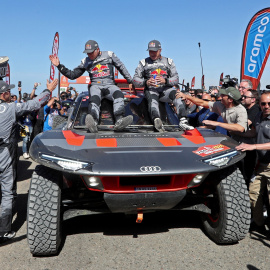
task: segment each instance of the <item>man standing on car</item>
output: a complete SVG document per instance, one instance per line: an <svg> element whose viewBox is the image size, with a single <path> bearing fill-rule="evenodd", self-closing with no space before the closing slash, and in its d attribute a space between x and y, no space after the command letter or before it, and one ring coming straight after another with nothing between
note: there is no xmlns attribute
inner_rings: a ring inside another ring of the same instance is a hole
<svg viewBox="0 0 270 270"><path fill-rule="evenodd" d="M159 104L159 100L163 102L171 102L175 105L178 117L180 118L186 115L185 109L182 101L178 99L178 100L175 99L176 89L177 88L173 87L179 83L179 79L177 71L174 63L172 59L160 55L162 50L160 42L156 40L151 40L148 44L149 57L145 58L140 61L138 66L135 71L135 74L133 78L133 82L136 87L145 87L145 96L148 101L149 112L155 127L159 132L163 132L164 128L160 117Z"/></svg>
<svg viewBox="0 0 270 270"><path fill-rule="evenodd" d="M9 85L0 79L0 127L1 125L0 134L0 179L2 199L1 204L0 231L0 242L8 240L15 236L15 232L11 231L12 215L12 210L16 196L16 184L17 150L16 127L16 118L28 111L33 111L39 109L41 105L49 99L51 92L57 87L58 80L54 80L50 83L47 83L47 89L43 91L40 95L35 98L24 103L10 103L11 98L10 89L14 88L14 85Z"/></svg>
<svg viewBox="0 0 270 270"><path fill-rule="evenodd" d="M120 60L112 51L100 51L98 43L93 40L86 41L84 53L87 53L88 57L84 58L79 66L72 70L67 69L64 65L60 64L59 58L57 56L51 55L49 57L51 61L63 75L70 79L75 79L81 76L86 71L90 74L91 86L89 92L90 100L89 102L88 113L86 117L85 122L90 132L94 133L98 132L97 126L99 119L101 101L103 97L113 101L114 116L116 121L114 130L122 130L133 122L133 118L131 115L124 117L125 113L124 102L124 96L120 89L115 84L113 67L116 67L127 81L129 85L130 90L135 90L132 84L132 78L122 62Z"/></svg>

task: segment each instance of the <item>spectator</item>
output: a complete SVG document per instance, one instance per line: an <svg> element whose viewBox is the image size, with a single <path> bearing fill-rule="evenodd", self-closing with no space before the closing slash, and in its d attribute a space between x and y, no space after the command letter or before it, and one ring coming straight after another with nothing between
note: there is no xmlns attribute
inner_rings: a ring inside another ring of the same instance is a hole
<svg viewBox="0 0 270 270"><path fill-rule="evenodd" d="M151 40L148 44L149 57L145 58L140 61L138 66L135 71L133 79L135 86L140 87L146 87L144 92L148 102L150 116L156 130L160 132L164 132L163 124L160 116L159 105L159 101L166 102L171 102L175 105L178 117L181 118L184 111L184 117L185 115L184 108L183 104L181 100L178 101L175 99L176 89L177 88L173 87L179 83L179 79L177 71L174 63L172 59L162 56L161 55L162 48L160 42L156 40Z"/></svg>
<svg viewBox="0 0 270 270"><path fill-rule="evenodd" d="M241 96L245 95L246 91L250 89L253 89L253 85L251 81L247 79L243 79L243 81L242 79L238 88L241 94Z"/></svg>
<svg viewBox="0 0 270 270"><path fill-rule="evenodd" d="M100 51L97 41L92 40L86 41L84 53L87 53L88 57L84 58L79 66L73 70L67 69L64 65L60 64L59 57L52 55L48 56L52 62L59 70L63 75L70 79L75 79L81 76L85 71L89 72L91 83L89 94L90 99L89 102L88 113L86 117L85 122L90 132L95 133L99 131L97 127L99 119L101 100L103 97L113 101L114 115L116 122L113 130L121 130L123 129L132 123L133 119L130 115L125 117L124 96L119 87L115 86L113 67L116 67L128 82L129 84L130 92L135 90L132 84L132 78L122 62L120 60L112 51Z"/></svg>
<svg viewBox="0 0 270 270"><path fill-rule="evenodd" d="M184 101L185 105L185 107L187 115L190 114L197 112L197 105L195 104L189 99L185 97L184 96L182 100ZM190 96L191 96L190 92L184 92L185 95Z"/></svg>
<svg viewBox="0 0 270 270"><path fill-rule="evenodd" d="M264 198L264 193L267 188L268 190L268 196L270 200L270 134L269 130L270 122L270 92L266 92L261 95L260 100L260 105L261 111L256 117L254 124L254 128L249 131L250 136L256 136L256 143L250 144L243 143L236 147L237 150L246 151L251 151L256 150L258 154L258 161L255 172L255 177L251 181L249 187L249 193L250 197L253 220L255 224L254 229L265 231L265 222L263 214Z"/></svg>
<svg viewBox="0 0 270 270"><path fill-rule="evenodd" d="M240 93L236 88L232 87L227 87L229 88L224 88L220 89L221 98L221 102L204 101L204 100L192 97L181 92L177 93L177 98L184 98L189 100L193 102L194 104L208 108L222 117L225 123L217 122L218 121L204 120L203 122L205 125L214 127L219 126L227 130L230 134L235 140L239 141L239 136L233 132L243 132L247 130L247 113L245 109L239 102L240 97L241 97Z"/></svg>
<svg viewBox="0 0 270 270"><path fill-rule="evenodd" d="M78 94L75 88L73 87L67 87L66 91L67 97L67 99L74 100L77 98ZM71 93L71 91L74 91L74 94Z"/></svg>
<svg viewBox="0 0 270 270"><path fill-rule="evenodd" d="M196 127L203 126L204 128L206 127L204 123L202 122L205 120L210 120L219 122L224 123L222 117L206 108L202 108L199 112L191 113L193 114L188 114L187 116L190 121L188 122L192 122L195 128ZM217 126L213 128L215 131L225 135L227 135L227 130L219 126ZM211 101L211 97L209 94L205 93L202 96L202 100L207 101Z"/></svg>
<svg viewBox="0 0 270 270"><path fill-rule="evenodd" d="M44 106L44 122L43 131L52 130L53 120L56 115L65 115L65 111L61 108L61 105L58 98L54 97L52 98L51 98L47 105Z"/></svg>
<svg viewBox="0 0 270 270"><path fill-rule="evenodd" d="M18 102L17 99L17 95L13 94L11 94L11 102L13 102L17 103Z"/></svg>
<svg viewBox="0 0 270 270"><path fill-rule="evenodd" d="M0 104L1 108L0 127L1 125L0 134L0 151L1 155L0 170L0 180L2 197L1 204L0 233L0 241L3 242L13 238L17 234L13 231L11 231L12 216L12 212L16 195L16 182L17 150L17 143L15 131L16 125L16 116L19 116L26 111L30 111L38 109L49 97L51 92L57 87L57 80L55 80L50 83L47 83L47 89L42 92L37 98L21 104L15 103L8 104L11 98L9 90L15 87L15 85L7 85L4 81L0 81Z"/></svg>

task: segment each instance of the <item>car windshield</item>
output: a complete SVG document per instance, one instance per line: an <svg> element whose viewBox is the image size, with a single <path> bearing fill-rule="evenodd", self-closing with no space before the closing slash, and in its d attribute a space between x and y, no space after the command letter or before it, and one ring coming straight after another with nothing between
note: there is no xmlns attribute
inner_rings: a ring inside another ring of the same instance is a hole
<svg viewBox="0 0 270 270"><path fill-rule="evenodd" d="M130 128L143 129L149 129L153 130L153 124L150 118L148 111L148 106L147 101L144 97L137 98L125 98L125 115L133 115L133 122ZM88 95L85 93L79 96L76 100L75 104L70 116L69 121L68 127L76 129L86 129L85 122L85 118L88 111L89 99ZM114 124L113 107L113 102L107 99L103 99L101 103L101 108L99 125L99 129L111 129ZM178 118L174 112L173 105L161 102L159 106L160 110L161 119L163 123L166 128L174 128L178 127Z"/></svg>

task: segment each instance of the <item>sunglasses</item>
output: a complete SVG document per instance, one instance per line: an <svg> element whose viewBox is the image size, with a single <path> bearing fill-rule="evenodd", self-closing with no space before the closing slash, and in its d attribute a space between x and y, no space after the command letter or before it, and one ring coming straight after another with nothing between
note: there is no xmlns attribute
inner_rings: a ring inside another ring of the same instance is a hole
<svg viewBox="0 0 270 270"><path fill-rule="evenodd" d="M253 98L255 97L250 97L244 95L241 97L245 99L248 98Z"/></svg>
<svg viewBox="0 0 270 270"><path fill-rule="evenodd" d="M64 98L69 97L66 95L62 95L59 97Z"/></svg>
<svg viewBox="0 0 270 270"><path fill-rule="evenodd" d="M262 106L266 106L267 103L269 107L270 106L270 102L261 102L260 105Z"/></svg>
<svg viewBox="0 0 270 270"><path fill-rule="evenodd" d="M202 99L205 101L211 101L208 99Z"/></svg>

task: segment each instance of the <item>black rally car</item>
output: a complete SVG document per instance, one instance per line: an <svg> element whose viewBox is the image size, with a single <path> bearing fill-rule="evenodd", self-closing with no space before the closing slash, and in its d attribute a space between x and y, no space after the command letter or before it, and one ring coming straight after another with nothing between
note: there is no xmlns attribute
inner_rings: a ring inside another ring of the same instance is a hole
<svg viewBox="0 0 270 270"><path fill-rule="evenodd" d="M49 255L57 253L61 240L61 222L64 213L80 209L86 209L90 212L107 213L119 213L134 214L134 220L139 223L148 216L144 213L162 210L179 210L186 209L200 211L204 228L209 237L217 243L234 243L244 238L248 231L250 222L249 198L244 179L235 165L245 154L235 150L236 142L231 138L207 129L181 130L178 125L179 121L173 111L173 107L168 104L160 103L160 109L166 132L160 133L155 131L148 115L147 102L143 96L132 98L126 96L126 114L132 114L134 118L133 124L121 132L112 131L114 122L111 102L104 99L102 103L101 117L99 125L99 132L95 134L89 133L85 126L85 120L89 99L87 93L83 93L77 99L69 114L68 120L57 128L40 134L33 140L30 150L31 158L39 164L33 174L29 191L27 225L27 235L31 253L35 255Z"/></svg>

